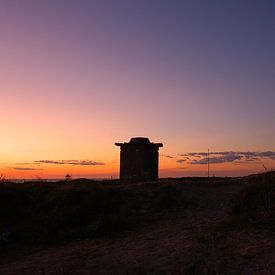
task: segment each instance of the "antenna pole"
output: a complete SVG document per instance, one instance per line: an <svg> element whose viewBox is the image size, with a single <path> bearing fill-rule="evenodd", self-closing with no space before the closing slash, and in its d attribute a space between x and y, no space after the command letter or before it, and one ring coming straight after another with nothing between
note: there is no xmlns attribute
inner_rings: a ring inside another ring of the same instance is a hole
<svg viewBox="0 0 275 275"><path fill-rule="evenodd" d="M210 175L210 164L209 166L210 162L209 164L210 160L209 155L209 148L208 151L207 157L208 171L208 179Z"/></svg>

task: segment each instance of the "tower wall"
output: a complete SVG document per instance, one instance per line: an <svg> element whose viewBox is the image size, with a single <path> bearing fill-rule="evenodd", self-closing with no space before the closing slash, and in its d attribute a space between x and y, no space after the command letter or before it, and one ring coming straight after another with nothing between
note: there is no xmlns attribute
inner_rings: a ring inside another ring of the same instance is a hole
<svg viewBox="0 0 275 275"><path fill-rule="evenodd" d="M132 138L130 142L121 144L121 143L115 144L121 147L120 156L120 177L121 181L126 182L149 181L154 181L158 179L158 150L163 144L158 144L150 143L149 139L145 138Z"/></svg>

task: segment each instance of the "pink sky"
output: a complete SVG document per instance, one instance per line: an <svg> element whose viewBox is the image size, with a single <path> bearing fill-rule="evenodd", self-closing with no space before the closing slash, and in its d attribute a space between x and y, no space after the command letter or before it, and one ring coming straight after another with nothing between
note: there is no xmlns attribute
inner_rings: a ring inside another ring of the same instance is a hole
<svg viewBox="0 0 275 275"><path fill-rule="evenodd" d="M127 141L134 136L147 136L154 142L163 142L165 147L160 150L160 155L170 155L174 158L160 157L160 176L206 175L206 166L177 162L180 154L188 152L205 152L209 147L211 151L258 152L275 151L275 131L273 126L275 114L274 71L274 38L271 34L274 20L268 3L251 3L247 6L233 1L224 6L218 3L204 4L159 1L154 5L145 1L130 4L126 1L111 1L104 3L100 1L44 1L5 1L1 4L0 19L1 42L0 47L0 96L1 100L0 117L1 132L0 141L0 173L4 173L9 177L63 177L65 173L71 172L76 176L99 177L117 176L119 172L119 152L113 143ZM275 167L273 158L262 158L254 162L227 162L212 165L215 175L240 175L263 171L263 163L270 169ZM38 168L32 163L38 160L90 160L105 164L88 166L56 164L39 165L39 170L27 170Z"/></svg>

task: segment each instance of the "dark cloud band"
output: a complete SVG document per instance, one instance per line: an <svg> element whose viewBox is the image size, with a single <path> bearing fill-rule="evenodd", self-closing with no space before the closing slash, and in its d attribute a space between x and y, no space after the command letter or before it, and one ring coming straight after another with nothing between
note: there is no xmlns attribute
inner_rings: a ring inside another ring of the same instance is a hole
<svg viewBox="0 0 275 275"><path fill-rule="evenodd" d="M209 155L209 162L212 163L216 164L220 163L235 162L250 163L260 161L263 159L268 159L275 160L275 152L271 151L258 152L254 152L246 151L248 152L238 151L223 151L219 152L210 152ZM207 164L208 162L208 152L191 152L189 153L179 154L182 160L188 161L189 164L195 164L193 165L200 164ZM183 162L178 162L181 163Z"/></svg>
<svg viewBox="0 0 275 275"><path fill-rule="evenodd" d="M175 158L173 156L169 155L160 155L163 157L173 159L171 158Z"/></svg>
<svg viewBox="0 0 275 275"><path fill-rule="evenodd" d="M11 167L15 170L20 171L30 171L39 170L43 170L39 168L25 167Z"/></svg>
<svg viewBox="0 0 275 275"><path fill-rule="evenodd" d="M101 165L105 165L105 164L101 162L97 162L89 160L37 160L39 161L34 161L35 164L47 164L64 165L70 165L87 166L92 166Z"/></svg>

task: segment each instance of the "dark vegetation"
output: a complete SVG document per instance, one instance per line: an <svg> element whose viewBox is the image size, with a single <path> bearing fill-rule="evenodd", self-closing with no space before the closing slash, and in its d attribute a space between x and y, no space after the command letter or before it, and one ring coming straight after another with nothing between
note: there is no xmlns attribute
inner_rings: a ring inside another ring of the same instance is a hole
<svg viewBox="0 0 275 275"><path fill-rule="evenodd" d="M55 273L49 274L78 274L79 270L97 274L111 274L118 269L123 274L161 274L163 270L175 275L180 270L184 274L222 274L227 271L231 274L241 274L240 267L245 267L246 274L253 274L260 268L272 274L274 250L275 206L275 172L239 178L198 178L162 179L157 183L144 183L129 185L120 185L118 181L95 181L80 179L67 182L52 183L40 182L20 184L4 182L0 183L0 273L6 274L47 274L44 269ZM21 272L28 269L27 273Z"/></svg>
<svg viewBox="0 0 275 275"><path fill-rule="evenodd" d="M187 204L184 198L182 190L178 190L176 186L167 186L152 184L146 184L137 185L133 188L125 186L119 186L116 181L109 181L98 183L93 181L83 180L77 180L66 184L65 182L57 183L48 183L22 184L6 183L0 185L0 232L10 232L10 242L19 245L29 246L50 245L58 245L63 243L87 239L111 237L116 234L123 234L137 229L147 224L157 222L165 217L166 212L185 208Z"/></svg>
<svg viewBox="0 0 275 275"><path fill-rule="evenodd" d="M123 186L119 185L117 180L99 182L82 179L78 179L69 183L62 182L58 183L30 183L26 184L0 183L0 232L9 232L11 243L33 246L42 245L57 245L68 242L87 239L111 237L116 234L122 234L139 229L146 225L158 222L166 218L169 212L183 210L197 203L186 198L183 188L178 184L146 184ZM269 230L275 230L275 172L252 176L241 179L244 188L234 196L230 215L218 226L218 230L234 230L247 227L263 228ZM4 245L0 242L0 247Z"/></svg>
<svg viewBox="0 0 275 275"><path fill-rule="evenodd" d="M232 207L231 212L228 218L221 224L220 229L223 230L235 230L239 229L252 228L268 230L275 231L275 172L271 172L258 175L254 175L243 178L244 187L240 192L235 195L232 201Z"/></svg>

